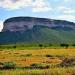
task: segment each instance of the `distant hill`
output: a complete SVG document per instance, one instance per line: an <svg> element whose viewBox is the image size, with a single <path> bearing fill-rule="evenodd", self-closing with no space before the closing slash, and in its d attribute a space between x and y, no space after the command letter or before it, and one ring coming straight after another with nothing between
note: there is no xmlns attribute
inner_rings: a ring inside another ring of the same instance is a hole
<svg viewBox="0 0 75 75"><path fill-rule="evenodd" d="M7 20L4 22L4 26L3 30L0 34L0 44L7 44L11 43L9 44L16 43L41 43L46 44L44 43L57 44L65 43L68 44L66 43L71 44L75 44L75 23L62 20L54 20L42 18L26 17L19 17L15 18L11 18Z"/></svg>

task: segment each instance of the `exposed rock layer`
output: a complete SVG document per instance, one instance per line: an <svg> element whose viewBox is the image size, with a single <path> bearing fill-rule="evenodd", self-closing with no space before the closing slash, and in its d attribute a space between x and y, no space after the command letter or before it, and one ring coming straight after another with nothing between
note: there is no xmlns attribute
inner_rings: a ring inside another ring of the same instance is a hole
<svg viewBox="0 0 75 75"><path fill-rule="evenodd" d="M75 24L72 22L70 22L62 20L56 20L44 18L28 17L15 17L7 19L4 23L4 26L2 31L9 31L16 32L17 31L22 32L28 30L26 29L30 29L34 27L32 26L38 25L47 26L51 28L56 28L63 29L67 27L71 29L75 29Z"/></svg>

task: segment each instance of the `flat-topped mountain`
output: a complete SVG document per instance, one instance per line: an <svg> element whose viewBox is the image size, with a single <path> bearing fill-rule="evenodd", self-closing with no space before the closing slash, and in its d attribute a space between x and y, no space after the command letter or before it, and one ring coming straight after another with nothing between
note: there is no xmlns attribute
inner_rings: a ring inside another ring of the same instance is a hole
<svg viewBox="0 0 75 75"><path fill-rule="evenodd" d="M54 44L58 44L62 43L75 44L75 23L63 20L56 20L44 18L30 17L15 17L7 19L4 23L4 26L2 32L0 34L0 44L7 44L11 43L9 44L16 43L28 43L26 44L30 43L28 44L33 43L41 43L45 44L43 43L47 44L45 43Z"/></svg>
<svg viewBox="0 0 75 75"><path fill-rule="evenodd" d="M33 28L33 26L38 25L42 26L46 26L50 28L57 29L63 29L61 30L66 29L75 29L75 24L72 22L70 22L62 20L63 21L59 20L56 20L44 18L28 17L12 17L14 18L7 19L4 23L4 27L2 31L14 31L12 32L21 31L25 31L29 29Z"/></svg>

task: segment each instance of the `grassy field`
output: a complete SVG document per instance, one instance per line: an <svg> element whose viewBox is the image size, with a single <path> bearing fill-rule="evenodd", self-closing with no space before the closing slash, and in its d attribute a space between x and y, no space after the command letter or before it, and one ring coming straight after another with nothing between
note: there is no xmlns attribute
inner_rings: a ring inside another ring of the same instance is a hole
<svg viewBox="0 0 75 75"><path fill-rule="evenodd" d="M33 50L0 50L0 75L75 75L75 49L73 48L70 48L66 49L39 49L35 50L37 49ZM14 68L10 68L12 65L8 63L15 63L15 67Z"/></svg>

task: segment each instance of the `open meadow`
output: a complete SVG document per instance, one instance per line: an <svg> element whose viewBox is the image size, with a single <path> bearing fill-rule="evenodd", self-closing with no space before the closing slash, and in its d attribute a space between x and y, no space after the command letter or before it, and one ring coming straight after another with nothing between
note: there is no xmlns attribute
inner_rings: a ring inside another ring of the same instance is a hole
<svg viewBox="0 0 75 75"><path fill-rule="evenodd" d="M39 49L35 50L37 49L29 50L0 50L0 75L75 75L75 49L73 48L74 49L70 48L66 49L65 48L63 49Z"/></svg>

